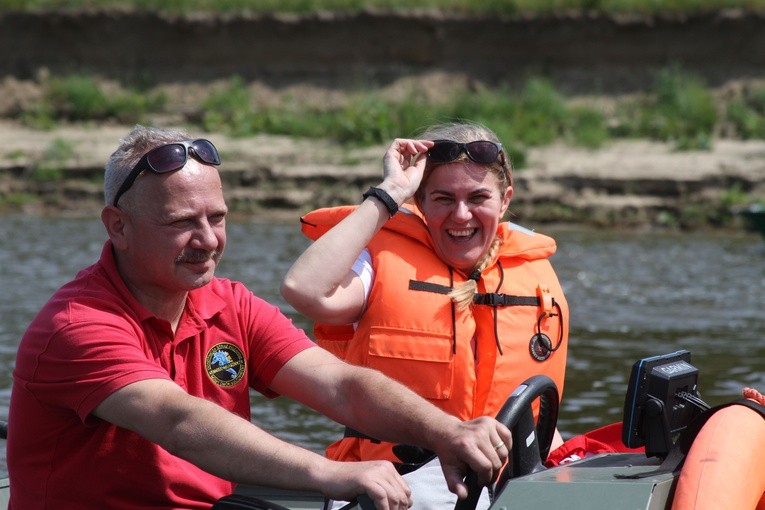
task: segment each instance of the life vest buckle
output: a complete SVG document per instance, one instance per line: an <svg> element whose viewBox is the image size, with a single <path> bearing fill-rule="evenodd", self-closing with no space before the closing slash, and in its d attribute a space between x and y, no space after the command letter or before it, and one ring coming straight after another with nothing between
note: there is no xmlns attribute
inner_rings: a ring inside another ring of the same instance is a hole
<svg viewBox="0 0 765 510"><path fill-rule="evenodd" d="M487 293L482 295L482 304L491 306L496 307L504 304L504 300L502 299L504 296L497 293Z"/></svg>

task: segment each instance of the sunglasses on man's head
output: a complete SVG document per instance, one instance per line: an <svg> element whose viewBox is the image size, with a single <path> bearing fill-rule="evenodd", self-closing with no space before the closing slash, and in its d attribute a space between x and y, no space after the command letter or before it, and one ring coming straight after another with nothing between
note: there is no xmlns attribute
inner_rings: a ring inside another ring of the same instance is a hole
<svg viewBox="0 0 765 510"><path fill-rule="evenodd" d="M463 151L471 161L481 164L491 164L497 161L502 150L502 144L491 141L480 140L467 143L461 143L450 140L434 140L434 145L428 151L427 155L434 163L444 163L453 161L458 158Z"/></svg>
<svg viewBox="0 0 765 510"><path fill-rule="evenodd" d="M115 207L119 199L134 183L142 171L148 170L158 174L173 172L182 168L187 164L189 154L204 163L212 165L220 165L221 161L216 148L208 139L198 139L191 141L182 141L159 146L146 153L137 163L130 172L117 192L113 201Z"/></svg>

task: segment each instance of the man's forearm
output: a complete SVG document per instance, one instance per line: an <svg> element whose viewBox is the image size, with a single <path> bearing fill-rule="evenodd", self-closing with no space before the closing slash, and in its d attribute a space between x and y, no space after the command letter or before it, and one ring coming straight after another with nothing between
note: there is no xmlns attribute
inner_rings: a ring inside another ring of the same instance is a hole
<svg viewBox="0 0 765 510"><path fill-rule="evenodd" d="M448 436L451 428L459 424L459 419L444 412L408 388L374 370L365 370L363 375L355 377L346 387L347 409L350 413L346 424L374 438L391 442L413 444L435 450L438 442ZM366 412L370 402L374 402L375 413Z"/></svg>
<svg viewBox="0 0 765 510"><path fill-rule="evenodd" d="M328 460L319 455L282 441L242 418L209 401L189 395L168 380L150 379L131 384L115 392L96 408L95 415L118 426L131 430L156 443L171 453L192 463L205 470L222 478L238 482L317 490L320 484L316 479L325 471Z"/></svg>

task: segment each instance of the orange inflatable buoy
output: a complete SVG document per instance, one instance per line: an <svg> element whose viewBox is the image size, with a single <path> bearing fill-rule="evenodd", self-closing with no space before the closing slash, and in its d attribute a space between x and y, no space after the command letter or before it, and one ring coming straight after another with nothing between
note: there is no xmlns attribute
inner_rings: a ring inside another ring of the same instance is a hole
<svg viewBox="0 0 765 510"><path fill-rule="evenodd" d="M696 437L687 455L679 477L671 510L745 510L752 509L765 510L765 471L763 457L765 450L765 421L762 415L744 405L731 405L715 412L704 425ZM765 405L765 398L759 391L746 388L743 393L745 397Z"/></svg>

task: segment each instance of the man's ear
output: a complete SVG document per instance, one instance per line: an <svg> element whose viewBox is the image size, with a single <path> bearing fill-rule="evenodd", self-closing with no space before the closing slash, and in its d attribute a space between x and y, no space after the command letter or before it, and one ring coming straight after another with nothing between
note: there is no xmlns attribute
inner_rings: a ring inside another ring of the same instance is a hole
<svg viewBox="0 0 765 510"><path fill-rule="evenodd" d="M101 211L101 219L103 224L112 243L117 250L124 250L127 246L127 240L126 236L127 232L129 219L127 213L115 206L108 205Z"/></svg>

